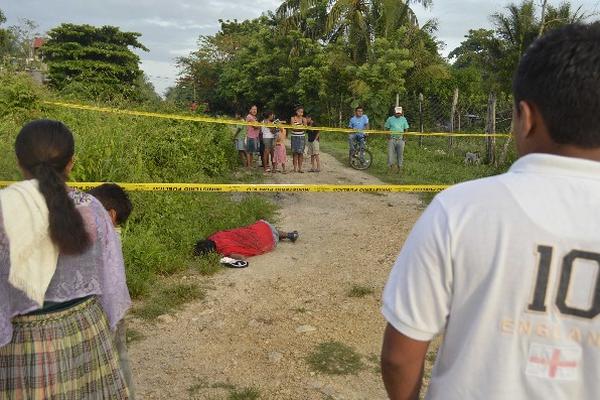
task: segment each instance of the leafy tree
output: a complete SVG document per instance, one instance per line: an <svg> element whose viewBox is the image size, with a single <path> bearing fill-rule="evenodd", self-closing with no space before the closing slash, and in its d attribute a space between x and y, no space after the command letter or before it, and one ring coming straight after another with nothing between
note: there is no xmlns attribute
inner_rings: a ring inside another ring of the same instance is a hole
<svg viewBox="0 0 600 400"><path fill-rule="evenodd" d="M470 30L464 41L455 49L449 55L450 58L455 60L454 64L454 68L459 70L468 69L478 71L483 79L483 90L488 91L498 89L502 65L500 61L505 53L505 45L500 38L496 37L495 31L487 29L478 29L474 30Z"/></svg>
<svg viewBox="0 0 600 400"><path fill-rule="evenodd" d="M11 42L12 42L12 37L10 32L8 29L0 28L0 61L3 61L8 56ZM1 9L0 12L0 26L6 22L6 18Z"/></svg>
<svg viewBox="0 0 600 400"><path fill-rule="evenodd" d="M417 94L420 92L435 92L436 88L435 86L436 82L446 80L450 78L449 64L440 56L441 43L437 41L434 35L437 30L437 21L431 20L421 27L410 25L404 27L397 30L390 40L398 43L402 47L408 49L409 53L409 57L414 65L407 71L406 80L406 87L407 91Z"/></svg>
<svg viewBox="0 0 600 400"><path fill-rule="evenodd" d="M28 19L20 19L18 24L11 26L6 29L0 29L0 60L6 65L10 65L11 69L18 70L23 70L30 65L33 42L34 37L40 35L37 32L38 26L35 22ZM5 22L6 18L0 10L0 24Z"/></svg>
<svg viewBox="0 0 600 400"><path fill-rule="evenodd" d="M414 65L409 59L409 51L395 46L385 38L375 39L372 55L366 63L358 67L352 66L348 67L354 79L349 83L355 98L353 106L367 105L370 113L374 120L384 122L393 104L393 99L396 93L405 91L405 72Z"/></svg>
<svg viewBox="0 0 600 400"><path fill-rule="evenodd" d="M518 4L513 3L505 7L504 11L495 13L490 17L494 26L493 30L483 29L471 30L459 47L450 53L450 58L455 60L454 67L459 68L475 68L483 74L486 89L510 93L510 86L512 79L512 75L522 55L533 41L543 32L560 27L566 24L585 20L588 16L581 12L581 7L574 10L569 2L563 2L557 7L550 5L543 9L543 15L539 15L536 5L533 0L525 0Z"/></svg>
<svg viewBox="0 0 600 400"><path fill-rule="evenodd" d="M149 50L137 40L142 34L131 32L122 32L119 28L110 26L96 27L88 25L63 24L48 33L48 40L42 48L48 66L51 85L60 90L76 93L83 91L82 95L88 97L112 98L121 94L126 97L134 97L139 94L139 80L142 75L139 65L140 59L131 49Z"/></svg>

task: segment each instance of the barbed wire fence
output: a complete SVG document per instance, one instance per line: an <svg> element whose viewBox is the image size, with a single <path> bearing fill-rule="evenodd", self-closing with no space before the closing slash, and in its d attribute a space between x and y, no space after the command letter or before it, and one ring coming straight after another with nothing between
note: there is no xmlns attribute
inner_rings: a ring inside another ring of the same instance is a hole
<svg viewBox="0 0 600 400"><path fill-rule="evenodd" d="M512 118L513 108L511 99L492 92L485 98L481 96L472 97L462 96L456 88L451 96L427 95L420 93L413 93L402 96L399 103L403 108L411 126L411 131L424 132L495 134L510 134L512 130ZM484 155L483 160L486 164L500 165L505 164L510 147L511 138L503 138L499 140L493 136L482 139L467 140L473 152L480 152ZM457 139L449 136L447 140L448 151L452 152L457 146ZM421 147L424 143L424 137L419 137L418 142ZM466 146L458 146L461 150Z"/></svg>

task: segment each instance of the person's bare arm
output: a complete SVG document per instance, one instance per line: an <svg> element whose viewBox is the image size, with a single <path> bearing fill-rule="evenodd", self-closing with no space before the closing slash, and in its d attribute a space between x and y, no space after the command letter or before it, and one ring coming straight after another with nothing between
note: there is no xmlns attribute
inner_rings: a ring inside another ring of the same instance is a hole
<svg viewBox="0 0 600 400"><path fill-rule="evenodd" d="M397 331L394 327L388 324L385 331L381 357L382 375L385 386L390 400L418 400L422 382L424 364L429 342L417 341L410 338Z"/></svg>

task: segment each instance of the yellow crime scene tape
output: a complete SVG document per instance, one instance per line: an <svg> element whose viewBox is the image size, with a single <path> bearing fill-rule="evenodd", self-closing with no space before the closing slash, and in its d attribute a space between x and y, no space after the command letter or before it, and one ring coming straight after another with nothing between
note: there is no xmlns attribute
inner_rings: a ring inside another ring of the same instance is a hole
<svg viewBox="0 0 600 400"><path fill-rule="evenodd" d="M225 119L210 117L159 113L94 106L87 105L52 101L44 101L43 103L48 105L79 110L126 115L177 120L218 124L248 126L261 126L278 128L310 130L326 132L349 133L356 133L357 130L346 128L295 126L287 124L269 124L257 122L248 122L239 120ZM510 134L489 134L455 133L433 132L428 133L410 132L404 132L403 136L462 137L477 137L481 138L492 137L510 137ZM382 130L363 130L362 132L369 134L376 134L389 135L394 132Z"/></svg>
<svg viewBox="0 0 600 400"><path fill-rule="evenodd" d="M303 192L310 193L319 192L338 193L342 192L363 193L392 193L405 192L412 193L439 192L449 187L449 185L338 185L316 184L214 184L192 183L116 183L125 190L130 191L195 192L229 193L234 192L256 193L283 192ZM83 190L87 190L99 186L105 182L70 182L66 183L71 187ZM5 187L13 183L12 181L0 181L0 187Z"/></svg>

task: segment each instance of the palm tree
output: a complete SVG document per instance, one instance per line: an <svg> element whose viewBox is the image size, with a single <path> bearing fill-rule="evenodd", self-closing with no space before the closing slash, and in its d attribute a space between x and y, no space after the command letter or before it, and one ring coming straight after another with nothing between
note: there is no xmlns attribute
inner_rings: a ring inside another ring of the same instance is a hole
<svg viewBox="0 0 600 400"><path fill-rule="evenodd" d="M593 15L582 12L582 5L575 9L574 10L569 2L563 2L557 7L550 5L547 6L547 10L543 15L543 23L540 27L540 32L544 32L568 24L582 22Z"/></svg>
<svg viewBox="0 0 600 400"><path fill-rule="evenodd" d="M434 0L419 0L415 1L407 0L380 0L373 2L373 13L377 14L377 18L379 33L387 38L391 34L398 28L406 24L410 26L419 26L419 21L414 11L411 6L414 4L419 4L425 8L428 8L432 6Z"/></svg>
<svg viewBox="0 0 600 400"><path fill-rule="evenodd" d="M399 27L405 24L417 25L418 21L410 5L419 4L425 7L431 7L433 0L285 0L276 12L286 28L295 27L313 37L318 32L314 30L306 32L307 24L306 20L312 18L313 26L318 26L321 30L319 38L327 42L335 41L340 38L345 38L352 50L352 57L355 62L365 61L371 43L375 38L380 36L387 37Z"/></svg>
<svg viewBox="0 0 600 400"><path fill-rule="evenodd" d="M537 16L536 6L532 0L526 0L517 5L513 3L506 7L505 13L496 13L492 15L492 21L495 26L497 35L504 41L508 48L519 57L524 53L527 48L535 39L546 31L571 23L580 22L590 17L581 11L581 7L574 9L568 1L563 2L557 7L548 4L544 1L541 7L541 17Z"/></svg>
<svg viewBox="0 0 600 400"><path fill-rule="evenodd" d="M536 6L533 0L525 0L518 4L513 3L507 6L504 12L499 12L492 15L492 22L495 27L495 35L499 40L499 51L501 55L495 60L494 67L500 70L499 81L504 83L504 90L510 92L510 84L512 75L521 57L533 41L544 32L561 26L570 23L582 21L590 16L581 12L581 8L573 9L569 2L565 2L556 7L543 2L541 5L542 15L538 16Z"/></svg>
<svg viewBox="0 0 600 400"><path fill-rule="evenodd" d="M521 56L528 46L536 38L538 33L539 21L537 17L534 2L529 0L523 2L519 5L511 4L506 7L506 13L499 12L492 15L491 19L496 28L497 35L506 43L508 48L519 57Z"/></svg>

